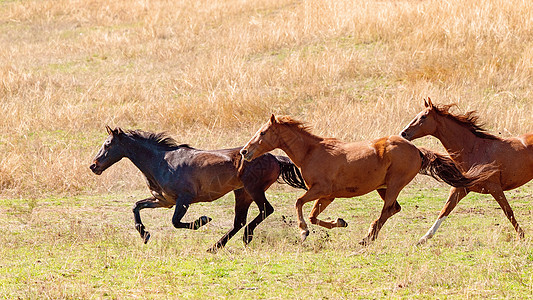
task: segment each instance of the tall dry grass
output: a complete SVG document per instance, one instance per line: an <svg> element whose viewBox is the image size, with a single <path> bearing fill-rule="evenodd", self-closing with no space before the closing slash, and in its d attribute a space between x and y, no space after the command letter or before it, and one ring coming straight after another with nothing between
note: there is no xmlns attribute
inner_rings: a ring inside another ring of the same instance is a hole
<svg viewBox="0 0 533 300"><path fill-rule="evenodd" d="M0 189L3 196L71 193L140 188L143 184L138 172L129 164L121 162L99 177L89 173L87 166L105 136L104 125L169 132L179 140L201 148L216 148L241 145L271 113L290 114L310 123L318 134L350 140L368 139L398 133L421 107L422 98L429 96L437 103L459 102L458 111L478 110L488 129L505 137L532 131L533 98L531 85L533 70L533 2L527 0L373 1L204 0L200 1L83 1L52 0L46 1L0 1ZM421 143L437 146L435 141L425 138Z"/></svg>

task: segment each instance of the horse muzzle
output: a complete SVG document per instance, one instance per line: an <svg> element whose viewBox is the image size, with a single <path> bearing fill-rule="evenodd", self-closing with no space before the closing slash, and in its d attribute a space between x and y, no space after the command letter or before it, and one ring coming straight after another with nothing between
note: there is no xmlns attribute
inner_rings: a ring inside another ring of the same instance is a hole
<svg viewBox="0 0 533 300"><path fill-rule="evenodd" d="M103 171L96 163L94 163L89 166L91 167L89 167L92 172L97 175L101 175Z"/></svg>
<svg viewBox="0 0 533 300"><path fill-rule="evenodd" d="M411 135L409 135L405 130L401 132L400 135L400 136L409 141L413 140L412 139Z"/></svg>
<svg viewBox="0 0 533 300"><path fill-rule="evenodd" d="M248 150L243 148L243 149L240 150L240 153L244 160L249 161L251 161L253 156L253 152L248 151Z"/></svg>

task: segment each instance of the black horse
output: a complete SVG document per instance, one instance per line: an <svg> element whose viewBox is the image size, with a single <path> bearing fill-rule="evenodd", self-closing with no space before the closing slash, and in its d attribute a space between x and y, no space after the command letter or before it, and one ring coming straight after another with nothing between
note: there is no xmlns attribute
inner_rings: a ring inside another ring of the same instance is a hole
<svg viewBox="0 0 533 300"><path fill-rule="evenodd" d="M286 157L266 154L251 162L243 161L239 152L241 147L231 149L213 150L199 150L184 144L179 144L172 138L162 133L153 133L141 131L124 131L120 128L112 129L106 125L108 135L89 169L98 175L125 156L144 174L152 196L137 202L133 209L135 225L145 244L149 240L150 234L142 223L139 211L144 208L171 207L175 205L175 211L171 222L177 228L186 228L195 230L213 220L205 216L200 217L196 221L188 223L180 222L190 204L198 202L211 202L234 190L235 196L235 214L233 228L208 250L213 253L224 246L246 223L247 213L252 202L256 203L260 212L245 228L243 240L246 245L252 240L255 227L275 210L265 197L265 191L281 176L284 182L293 187L307 189L297 167Z"/></svg>

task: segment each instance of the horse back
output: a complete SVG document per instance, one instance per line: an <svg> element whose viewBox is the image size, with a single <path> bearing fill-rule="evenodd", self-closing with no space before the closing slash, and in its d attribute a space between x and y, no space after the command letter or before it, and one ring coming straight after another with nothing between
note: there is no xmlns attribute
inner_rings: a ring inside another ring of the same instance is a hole
<svg viewBox="0 0 533 300"><path fill-rule="evenodd" d="M508 138L500 140L488 140L485 142L491 144L484 150L473 154L470 159L469 166L486 163L494 163L500 170L498 177L493 179L499 181L504 190L508 190L513 189L522 185L533 179L533 134L530 133L517 137Z"/></svg>
<svg viewBox="0 0 533 300"><path fill-rule="evenodd" d="M224 191L228 192L243 187L249 192L264 191L277 180L280 173L280 167L277 160L274 155L267 153L249 162L243 160L239 152L242 147L236 148L215 150L203 151L197 151L192 160L194 161L193 166L202 166L195 171L196 180L204 187L209 186L210 189L223 192Z"/></svg>
<svg viewBox="0 0 533 300"><path fill-rule="evenodd" d="M335 147L330 147L318 152L309 162L309 168L302 167L302 173L307 183L308 182L332 187L333 194L341 197L362 195L385 185L387 178L391 172L397 172L408 173L414 177L420 168L420 163L413 163L421 160L418 149L408 141L398 136L389 136L370 141L366 141L347 143L336 143Z"/></svg>

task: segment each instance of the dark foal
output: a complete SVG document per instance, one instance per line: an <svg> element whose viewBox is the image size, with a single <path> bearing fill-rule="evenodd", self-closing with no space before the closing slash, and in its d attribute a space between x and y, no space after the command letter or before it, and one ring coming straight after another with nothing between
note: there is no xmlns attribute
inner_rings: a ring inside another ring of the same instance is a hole
<svg viewBox="0 0 533 300"><path fill-rule="evenodd" d="M150 234L142 223L140 215L140 209L163 207L170 208L175 205L175 209L172 222L176 228L186 228L196 230L212 220L204 215L193 222L185 223L181 221L190 204L200 202L211 202L234 190L235 196L235 215L233 228L207 251L214 252L223 247L246 223L248 210L252 202L256 203L260 212L245 228L243 240L246 245L252 240L255 227L275 210L265 197L265 191L281 176L284 182L296 188L306 188L300 173L293 163L286 157L265 154L252 162L243 162L239 153L240 148L216 150L199 150L184 144L180 145L171 138L161 133L157 134L141 131L124 131L120 128L112 129L106 125L108 135L89 169L98 175L125 156L145 175L152 197L137 201L133 209L135 225L145 244L149 240Z"/></svg>

